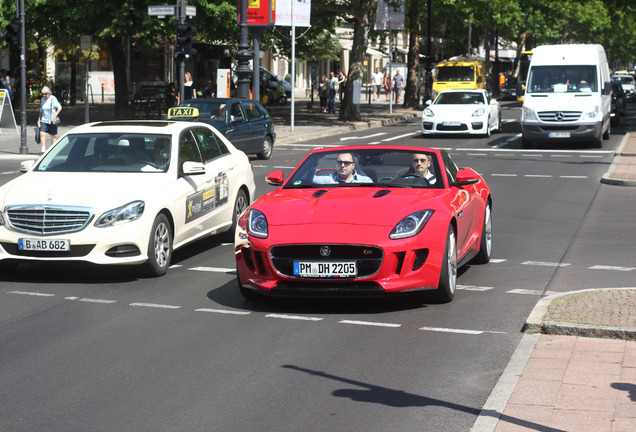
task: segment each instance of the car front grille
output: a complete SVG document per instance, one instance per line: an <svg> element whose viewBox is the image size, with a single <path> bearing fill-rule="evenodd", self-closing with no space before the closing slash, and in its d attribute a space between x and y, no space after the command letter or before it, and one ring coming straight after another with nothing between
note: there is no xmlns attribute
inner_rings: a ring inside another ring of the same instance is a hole
<svg viewBox="0 0 636 432"><path fill-rule="evenodd" d="M80 231L86 227L93 218L94 214L92 208L65 206L37 205L30 205L26 206L7 206L5 213L9 223L13 229L21 232L40 235L51 235L66 234Z"/></svg>
<svg viewBox="0 0 636 432"><path fill-rule="evenodd" d="M539 119L546 122L566 122L577 121L581 116L582 112L576 111L546 111L538 113Z"/></svg>
<svg viewBox="0 0 636 432"><path fill-rule="evenodd" d="M382 264L383 256L383 252L381 248L373 246L357 245L325 244L304 244L300 245L295 245L275 246L270 249L270 255L271 261L276 271L285 276L295 278L293 273L294 261L355 261L357 266L358 278L367 277L371 276L377 272ZM328 247L330 252L328 257L321 255L321 248Z"/></svg>

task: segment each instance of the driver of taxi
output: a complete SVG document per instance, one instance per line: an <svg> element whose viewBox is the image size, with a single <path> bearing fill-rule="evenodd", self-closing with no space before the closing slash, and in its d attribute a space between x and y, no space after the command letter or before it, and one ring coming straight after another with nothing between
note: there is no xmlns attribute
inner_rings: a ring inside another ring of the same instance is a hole
<svg viewBox="0 0 636 432"><path fill-rule="evenodd" d="M359 174L355 169L356 165L354 155L349 152L338 154L336 162L336 171L326 176L314 175L313 182L315 184L329 184L352 183L373 183L372 179L366 176Z"/></svg>
<svg viewBox="0 0 636 432"><path fill-rule="evenodd" d="M413 154L411 170L410 168L409 173L414 173L426 178L431 185L436 183L436 178L429 169L431 164L431 157L426 154Z"/></svg>
<svg viewBox="0 0 636 432"><path fill-rule="evenodd" d="M170 144L170 140L167 138L158 138L155 143L153 149L153 161L156 166L160 168L165 168L169 161L170 149L169 151Z"/></svg>

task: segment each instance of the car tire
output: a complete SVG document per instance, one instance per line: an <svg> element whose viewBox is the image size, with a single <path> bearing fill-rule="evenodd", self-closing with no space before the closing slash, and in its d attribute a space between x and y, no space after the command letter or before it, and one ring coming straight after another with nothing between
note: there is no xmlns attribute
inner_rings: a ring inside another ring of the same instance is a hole
<svg viewBox="0 0 636 432"><path fill-rule="evenodd" d="M232 220L232 224L229 230L221 234L222 240L226 242L233 243L236 229L239 217L243 212L249 205L249 201L246 194L244 190L240 189L238 193L235 200L233 209Z"/></svg>
<svg viewBox="0 0 636 432"><path fill-rule="evenodd" d="M602 136L603 140L608 140L610 139L611 131L611 121L610 123L609 121L607 130L604 132Z"/></svg>
<svg viewBox="0 0 636 432"><path fill-rule="evenodd" d="M480 241L480 248L478 254L473 258L472 262L476 264L485 264L490 261L492 253L492 224L491 203L487 202L484 214L484 221L483 223Z"/></svg>
<svg viewBox="0 0 636 432"><path fill-rule="evenodd" d="M490 138L491 134L490 123L490 116L487 120L486 125L485 123L486 130L484 134L485 139L486 138Z"/></svg>
<svg viewBox="0 0 636 432"><path fill-rule="evenodd" d="M502 133L503 129L502 122L501 110L499 113L498 120L498 126L497 131L498 133Z"/></svg>
<svg viewBox="0 0 636 432"><path fill-rule="evenodd" d="M533 147L533 143L530 141L522 137L522 148L525 149L532 149Z"/></svg>
<svg viewBox="0 0 636 432"><path fill-rule="evenodd" d="M268 135L264 137L261 151L257 154L257 158L263 160L271 159L270 158L271 156L273 151L273 147L272 138Z"/></svg>
<svg viewBox="0 0 636 432"><path fill-rule="evenodd" d="M149 239L148 250L148 259L142 268L142 274L149 277L156 277L164 275L169 268L172 254L173 239L171 226L167 217L163 214L159 214L155 219L152 228Z"/></svg>
<svg viewBox="0 0 636 432"><path fill-rule="evenodd" d="M278 100L278 104L283 106L287 104L288 100L286 96L281 96Z"/></svg>
<svg viewBox="0 0 636 432"><path fill-rule="evenodd" d="M452 301L454 297L456 289L457 273L457 255L455 229L450 224L446 238L446 244L444 249L443 260L440 273L440 277L437 291L436 292L436 300L441 303L447 303Z"/></svg>

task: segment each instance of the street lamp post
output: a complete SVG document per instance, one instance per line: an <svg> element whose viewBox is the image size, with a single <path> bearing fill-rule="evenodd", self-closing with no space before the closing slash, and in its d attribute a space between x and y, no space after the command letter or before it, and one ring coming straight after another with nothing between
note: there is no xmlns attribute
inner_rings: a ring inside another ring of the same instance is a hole
<svg viewBox="0 0 636 432"><path fill-rule="evenodd" d="M24 0L20 0L19 6L20 32L20 91L21 99L20 97L21 105L21 137L20 154L28 154L28 148L26 142L27 137L26 130L27 123L26 112L26 91L27 87L26 82L26 63L25 59L26 55L25 20L25 9Z"/></svg>

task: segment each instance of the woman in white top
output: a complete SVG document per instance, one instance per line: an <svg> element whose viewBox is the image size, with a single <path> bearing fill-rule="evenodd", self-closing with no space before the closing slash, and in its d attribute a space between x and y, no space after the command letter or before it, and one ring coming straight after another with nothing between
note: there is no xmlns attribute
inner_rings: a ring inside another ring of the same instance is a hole
<svg viewBox="0 0 636 432"><path fill-rule="evenodd" d="M51 138L51 146L55 143L58 130L58 116L62 109L62 107L56 97L51 94L51 89L47 86L42 87L42 93L41 106L37 123L40 128L40 135L41 153L44 153L46 149L46 135L49 134Z"/></svg>

